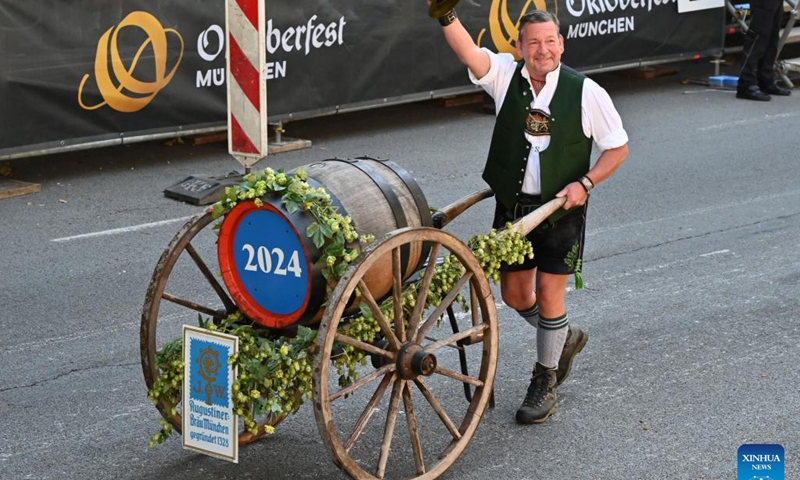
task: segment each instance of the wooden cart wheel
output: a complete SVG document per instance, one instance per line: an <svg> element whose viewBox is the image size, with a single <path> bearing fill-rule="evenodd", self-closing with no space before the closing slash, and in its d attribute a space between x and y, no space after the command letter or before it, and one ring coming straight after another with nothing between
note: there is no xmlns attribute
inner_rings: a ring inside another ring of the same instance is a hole
<svg viewBox="0 0 800 480"><path fill-rule="evenodd" d="M497 360L498 344L497 314L490 286L479 264L467 246L448 233L433 228L407 228L395 231L365 251L361 260L347 271L331 294L328 307L319 328L314 371L314 409L320 435L338 466L356 479L393 478L435 479L452 465L472 439L491 396ZM403 246L422 241L432 244L430 260L420 276L415 309L404 322L388 321L365 287L364 276L380 258L391 258L393 285L389 295L395 318L402 317L401 253ZM361 300L377 319L384 336L384 341L369 344L343 334L343 313L356 288L361 292ZM437 257L454 254L466 269L450 292L443 292L441 305L422 311L421 307L430 289ZM339 386L338 375L331 358L341 354L341 344L348 344L370 355L372 362L359 370L360 378L345 388ZM449 322L439 320L460 293L470 304L470 313L456 316L460 325L456 334L451 331ZM476 366L472 374L459 373L458 349L463 349ZM474 388L470 403L464 400L463 382ZM384 419L373 419L376 413Z"/></svg>
<svg viewBox="0 0 800 480"><path fill-rule="evenodd" d="M198 325L197 314L221 320L238 309L217 275L217 235L212 229L214 220L210 211L195 216L182 227L171 241L161 256L154 270L147 292L142 312L140 332L140 348L143 373L148 390L152 387L158 375L156 353L163 345L181 337L182 324ZM181 432L181 419L180 406L161 402L157 407L161 414L177 432ZM285 416L275 418L269 417L259 423L258 433L254 435L243 429L238 437L240 445L248 444L264 435L266 425L276 426ZM175 415L171 414L173 407L178 407Z"/></svg>

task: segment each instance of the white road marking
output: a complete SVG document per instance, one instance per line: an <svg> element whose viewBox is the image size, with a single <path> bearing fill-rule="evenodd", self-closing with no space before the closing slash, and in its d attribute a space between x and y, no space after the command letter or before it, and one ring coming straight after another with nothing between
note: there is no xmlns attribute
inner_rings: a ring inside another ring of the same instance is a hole
<svg viewBox="0 0 800 480"><path fill-rule="evenodd" d="M738 126L745 124L758 123L767 120L779 119L798 116L800 113L781 113L783 114L770 115L766 115L762 117L751 118L745 119L713 125L710 125L706 127L699 128L698 131L705 131L725 129Z"/></svg>
<svg viewBox="0 0 800 480"><path fill-rule="evenodd" d="M80 239L105 236L122 234L161 226L179 222L184 222L193 217L194 215L155 222L114 229L95 232L66 237L51 239L52 242L66 242Z"/></svg>
<svg viewBox="0 0 800 480"><path fill-rule="evenodd" d="M704 257L716 255L721 254L728 253L731 251L728 249L724 249L722 250L716 251L703 254L699 255L699 257Z"/></svg>

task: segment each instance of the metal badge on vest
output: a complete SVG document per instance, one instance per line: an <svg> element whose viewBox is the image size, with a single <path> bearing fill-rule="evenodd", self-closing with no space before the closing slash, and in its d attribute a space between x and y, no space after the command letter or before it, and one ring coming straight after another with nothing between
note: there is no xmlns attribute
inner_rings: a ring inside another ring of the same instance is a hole
<svg viewBox="0 0 800 480"><path fill-rule="evenodd" d="M545 136L550 135L550 115L539 109L532 109L526 120L525 130L529 135L536 136Z"/></svg>

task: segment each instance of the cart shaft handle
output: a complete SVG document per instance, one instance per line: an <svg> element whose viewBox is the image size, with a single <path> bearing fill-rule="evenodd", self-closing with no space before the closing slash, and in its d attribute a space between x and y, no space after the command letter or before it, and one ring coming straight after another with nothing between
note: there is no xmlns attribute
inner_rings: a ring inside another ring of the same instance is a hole
<svg viewBox="0 0 800 480"><path fill-rule="evenodd" d="M551 200L518 220L507 230L499 232L497 236L501 236L510 231L514 231L518 232L523 236L525 236L538 226L550 216L562 207L566 202L566 196Z"/></svg>
<svg viewBox="0 0 800 480"><path fill-rule="evenodd" d="M494 193L490 188L487 188L473 193L443 208L432 216L433 226L440 229L449 223L471 206L487 198L493 197Z"/></svg>

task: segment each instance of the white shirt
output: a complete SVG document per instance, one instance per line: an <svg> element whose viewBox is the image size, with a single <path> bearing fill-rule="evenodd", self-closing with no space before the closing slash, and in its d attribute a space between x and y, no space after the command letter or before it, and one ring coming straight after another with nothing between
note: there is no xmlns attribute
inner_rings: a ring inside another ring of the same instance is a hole
<svg viewBox="0 0 800 480"><path fill-rule="evenodd" d="M581 106L582 110L582 126L584 134L593 140L601 152L605 150L624 146L628 141L628 136L623 127L621 118L607 92L589 77L583 83ZM500 112L506 94L517 67L517 62L511 54L505 53L498 54L483 48L489 55L491 62L490 71L478 80L470 70L469 77L473 83L482 87L495 101L496 115ZM534 136L524 133L531 147L522 188L523 193L537 195L541 193L539 161L539 152L545 150L550 144L550 135ZM537 97L531 88L531 110L537 109L550 114L549 105L553 97L559 79L561 64L557 69L547 74L545 85ZM530 78L527 68L522 68L521 75L530 83Z"/></svg>

